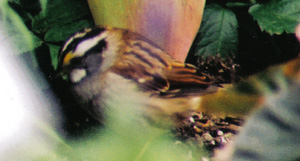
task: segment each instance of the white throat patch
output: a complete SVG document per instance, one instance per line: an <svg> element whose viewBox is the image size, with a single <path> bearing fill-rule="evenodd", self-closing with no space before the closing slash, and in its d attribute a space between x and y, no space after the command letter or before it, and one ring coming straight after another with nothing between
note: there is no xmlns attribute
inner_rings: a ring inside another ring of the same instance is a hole
<svg viewBox="0 0 300 161"><path fill-rule="evenodd" d="M84 69L75 69L71 71L70 75L70 79L73 83L77 83L83 79L86 75L86 70Z"/></svg>

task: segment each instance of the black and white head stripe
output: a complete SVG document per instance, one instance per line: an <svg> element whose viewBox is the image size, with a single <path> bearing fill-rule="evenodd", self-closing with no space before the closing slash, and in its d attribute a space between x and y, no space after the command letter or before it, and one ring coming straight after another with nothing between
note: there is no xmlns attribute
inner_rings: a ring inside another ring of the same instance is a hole
<svg viewBox="0 0 300 161"><path fill-rule="evenodd" d="M102 41L100 40L106 37L97 37L106 29L102 28L95 28L93 29L85 29L84 31L80 32L79 32L67 40L64 46L61 51L60 58L58 58L62 61L66 55L67 54L70 52L77 56L74 57L79 57L84 55L87 51L90 53L92 49L99 49L105 47L106 47L106 45L104 41Z"/></svg>

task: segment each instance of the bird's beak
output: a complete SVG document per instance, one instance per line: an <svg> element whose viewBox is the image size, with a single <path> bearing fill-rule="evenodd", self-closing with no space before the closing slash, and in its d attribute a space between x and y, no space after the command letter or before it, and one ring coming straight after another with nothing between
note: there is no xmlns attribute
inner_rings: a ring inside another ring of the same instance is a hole
<svg viewBox="0 0 300 161"><path fill-rule="evenodd" d="M61 65L59 65L58 68L57 68L55 73L54 74L53 78L56 79L61 78L65 80L66 78L67 80L67 74L70 70L66 67L64 67Z"/></svg>
<svg viewBox="0 0 300 161"><path fill-rule="evenodd" d="M55 73L54 76L55 79L60 78L66 79L66 73L67 73L71 70L68 67L70 63L70 62L74 56L74 55L71 51L67 53L64 58L62 62L60 64L59 62L58 68L57 68Z"/></svg>

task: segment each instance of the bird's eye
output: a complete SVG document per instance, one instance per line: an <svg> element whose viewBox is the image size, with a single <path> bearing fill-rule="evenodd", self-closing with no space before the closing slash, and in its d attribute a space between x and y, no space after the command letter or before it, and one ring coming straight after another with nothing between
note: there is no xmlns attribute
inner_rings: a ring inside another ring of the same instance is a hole
<svg viewBox="0 0 300 161"><path fill-rule="evenodd" d="M78 66L79 66L84 63L84 60L86 60L81 57L78 58L73 58L71 61L71 65Z"/></svg>

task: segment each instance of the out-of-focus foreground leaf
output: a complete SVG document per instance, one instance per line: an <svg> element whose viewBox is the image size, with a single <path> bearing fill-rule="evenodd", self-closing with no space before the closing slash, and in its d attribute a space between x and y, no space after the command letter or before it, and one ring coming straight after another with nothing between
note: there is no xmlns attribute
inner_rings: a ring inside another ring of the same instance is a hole
<svg viewBox="0 0 300 161"><path fill-rule="evenodd" d="M299 160L300 156L299 152L300 150L300 108L300 102L299 98L300 94L300 59L290 62L282 67L284 72L280 75L277 76L287 78L278 85L278 92L275 94L268 95L265 102L260 110L256 111L253 116L249 118L240 134L237 136L234 148L234 153L229 160ZM293 75L289 74L293 73Z"/></svg>
<svg viewBox="0 0 300 161"><path fill-rule="evenodd" d="M3 21L3 26L7 29L7 33L8 32L12 42L16 45L17 53L24 53L30 51L31 51L42 43L40 39L31 33L25 25L21 17L8 5L7 1L1 1L0 6L0 12L2 16L0 21Z"/></svg>
<svg viewBox="0 0 300 161"><path fill-rule="evenodd" d="M101 160L144 160L142 161L171 160L177 161L186 160L200 160L204 153L195 147L191 147L191 146L184 143L178 143L167 133L164 130L151 127L135 126L136 127L128 126L131 130L119 131L112 130L108 128L96 135L87 139L83 140L79 142L74 142L71 146L75 148L68 154L69 160L88 160L92 161Z"/></svg>
<svg viewBox="0 0 300 161"><path fill-rule="evenodd" d="M258 23L262 31L265 31L271 34L281 34L284 32L290 33L294 33L295 32L295 28L300 21L300 0L273 0L269 2L264 4L257 4L253 6L249 9L249 12Z"/></svg>
<svg viewBox="0 0 300 161"><path fill-rule="evenodd" d="M234 86L226 87L218 92L214 94L203 96L203 103L200 108L200 110L205 112L214 114L222 117L227 116L231 116L236 117L249 115L254 109L260 108L265 101L267 96L276 94L282 90L286 90L286 82L290 80L300 82L299 72L300 66L300 58L296 59L282 65L273 66L268 68L268 69L250 77L240 82Z"/></svg>
<svg viewBox="0 0 300 161"><path fill-rule="evenodd" d="M176 142L169 131L162 128L158 128L149 124L144 124L140 122L134 122L130 119L120 122L123 119L113 118L114 119L113 123L109 123L105 128L89 131L89 134L85 137L75 140L64 140L56 133L54 129L46 124L41 124L39 120L34 120L33 124L36 125L34 136L39 140L25 140L18 145L10 149L2 158L16 160L23 158L30 160L60 161L65 160L86 160L90 161L107 160L132 160L155 161L165 160L180 161L184 160L191 161L199 160L204 156L205 152L195 145L192 145L180 142ZM126 112L125 116L135 115L134 113ZM49 144L52 148L47 148ZM47 138L44 140L39 138ZM121 113L116 115L121 116Z"/></svg>
<svg viewBox="0 0 300 161"><path fill-rule="evenodd" d="M1 8L1 15L3 15L3 21L11 38L11 41L16 45L17 53L23 53L34 50L44 44L48 45L50 49L50 55L53 67L56 68L57 64L57 60L58 46L54 49L53 47L58 45L69 37L73 34L81 29L93 26L93 22L91 16L87 2L83 1L73 1L69 0L65 1L55 0L47 1L45 0L37 1L31 6L26 2L21 2L13 0L10 0L8 5L8 1L2 1L0 6ZM47 52L43 51L42 55L47 54Z"/></svg>
<svg viewBox="0 0 300 161"><path fill-rule="evenodd" d="M168 125L164 126L158 126L153 122L146 119L145 118L144 112L140 105L134 101L132 103L132 99L139 99L139 96L136 96L125 89L119 92L128 93L129 96L122 103L115 101L111 102L109 109L106 110L105 115L106 120L105 123L105 128L85 140L81 140L72 144L74 150L70 156L75 157L70 159L71 160L132 160L154 161L159 160L172 160L176 161L187 160L200 160L204 153L200 148L195 145L189 145L185 143L181 143L175 142L173 135L169 130ZM158 122L162 124L164 122Z"/></svg>

